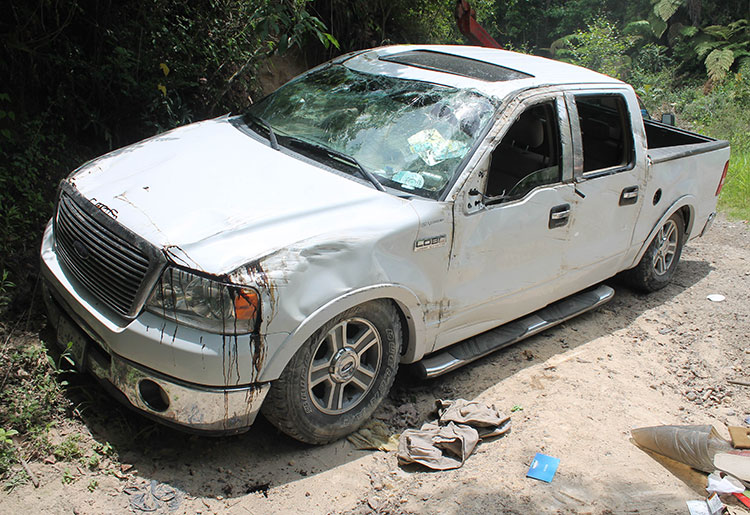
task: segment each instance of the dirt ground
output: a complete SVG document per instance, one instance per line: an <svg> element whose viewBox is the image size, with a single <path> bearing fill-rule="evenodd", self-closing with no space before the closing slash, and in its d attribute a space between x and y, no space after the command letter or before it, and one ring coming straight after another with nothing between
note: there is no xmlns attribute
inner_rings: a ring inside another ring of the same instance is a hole
<svg viewBox="0 0 750 515"><path fill-rule="evenodd" d="M750 414L750 388L728 384L727 379L750 380L750 226L720 218L707 236L688 243L672 285L652 295L638 295L612 280L617 296L605 306L442 377L421 383L401 372L391 395L376 415L397 431L429 421L435 399L463 398L484 401L509 414L513 405L523 408L512 413L512 431L503 437L481 443L462 468L439 473L399 466L394 453L355 450L346 440L314 448L290 440L261 419L246 435L222 438L201 438L147 425L137 433L119 421L71 421L69 426L55 428L59 436L80 432L83 438L114 442L120 459L104 461L93 470L66 462L30 464L41 483L37 489L30 482L0 494L0 513L139 513L130 503L153 489L165 501L156 513L436 513L591 513L686 514L686 500L704 497L705 476L676 463L643 452L630 441L630 428L661 424L712 424L728 439L727 425L743 425ZM549 484L524 477L532 459L538 451L561 459L557 474ZM750 513L736 502L728 501L729 513ZM725 302L710 302L707 294L724 294Z"/></svg>

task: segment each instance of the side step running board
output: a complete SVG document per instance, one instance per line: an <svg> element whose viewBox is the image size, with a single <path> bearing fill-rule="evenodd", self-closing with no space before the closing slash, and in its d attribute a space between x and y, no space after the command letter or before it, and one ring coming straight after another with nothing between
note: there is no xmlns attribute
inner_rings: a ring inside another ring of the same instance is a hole
<svg viewBox="0 0 750 515"><path fill-rule="evenodd" d="M615 292L610 286L601 285L596 288L578 293L549 305L536 312L491 330L483 334L492 337L473 337L453 345L438 353L425 358L413 365L416 375L425 378L435 377L453 370L500 349L533 335L601 305L611 300Z"/></svg>

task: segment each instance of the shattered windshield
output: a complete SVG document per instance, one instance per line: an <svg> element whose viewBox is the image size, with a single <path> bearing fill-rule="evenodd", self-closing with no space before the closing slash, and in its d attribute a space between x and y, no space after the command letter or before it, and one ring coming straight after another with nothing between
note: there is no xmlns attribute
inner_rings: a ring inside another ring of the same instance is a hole
<svg viewBox="0 0 750 515"><path fill-rule="evenodd" d="M288 83L250 108L245 120L260 123L273 139L284 145L300 140L312 146L329 149L334 153L348 156L383 185L436 200L452 179L462 161L493 116L495 107L490 99L474 91L411 80L357 72L340 65L331 65Z"/></svg>

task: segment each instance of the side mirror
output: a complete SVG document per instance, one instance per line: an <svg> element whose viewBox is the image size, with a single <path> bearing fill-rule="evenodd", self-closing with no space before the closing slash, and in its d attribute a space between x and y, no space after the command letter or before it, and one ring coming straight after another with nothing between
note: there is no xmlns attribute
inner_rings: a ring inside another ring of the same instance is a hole
<svg viewBox="0 0 750 515"><path fill-rule="evenodd" d="M664 124L668 125L675 126L676 122L676 118L674 114L675 113L664 113L661 117L661 123Z"/></svg>
<svg viewBox="0 0 750 515"><path fill-rule="evenodd" d="M503 192L502 194L495 196L489 196L485 195L475 188L472 188L468 193L469 196L475 197L479 197L479 200L476 200L474 206L478 205L482 203L487 206L500 203L510 198Z"/></svg>

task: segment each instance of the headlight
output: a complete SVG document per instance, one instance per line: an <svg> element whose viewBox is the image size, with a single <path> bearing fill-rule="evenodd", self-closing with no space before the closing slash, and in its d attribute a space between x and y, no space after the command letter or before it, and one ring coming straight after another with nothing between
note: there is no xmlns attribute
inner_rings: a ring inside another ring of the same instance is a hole
<svg viewBox="0 0 750 515"><path fill-rule="evenodd" d="M255 331L260 312L258 294L255 289L221 282L173 267L168 267L157 284L145 308L151 312L184 325L219 334L247 334Z"/></svg>

